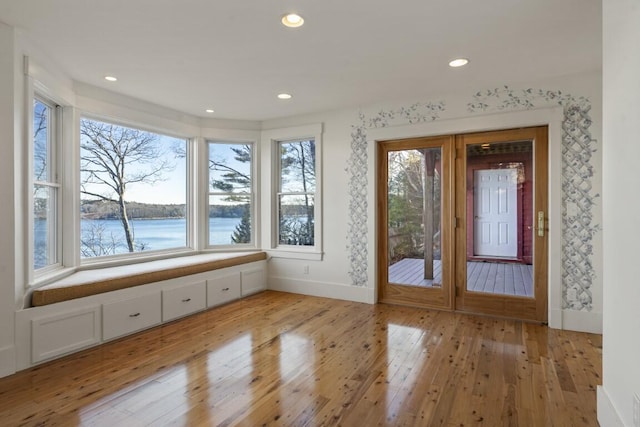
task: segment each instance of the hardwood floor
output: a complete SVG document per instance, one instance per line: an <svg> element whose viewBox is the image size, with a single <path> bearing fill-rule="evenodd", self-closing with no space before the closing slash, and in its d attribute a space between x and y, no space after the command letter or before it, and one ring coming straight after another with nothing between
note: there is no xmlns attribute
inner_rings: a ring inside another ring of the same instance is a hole
<svg viewBox="0 0 640 427"><path fill-rule="evenodd" d="M601 383L601 336L554 330L542 326L514 321L388 305L370 305L269 291L4 378L0 380L0 423L4 426L27 425L60 426L86 425L101 426L181 425L188 426L260 426L264 425L305 426L337 425L348 426L400 425L411 426L573 426L596 426L596 385Z"/></svg>

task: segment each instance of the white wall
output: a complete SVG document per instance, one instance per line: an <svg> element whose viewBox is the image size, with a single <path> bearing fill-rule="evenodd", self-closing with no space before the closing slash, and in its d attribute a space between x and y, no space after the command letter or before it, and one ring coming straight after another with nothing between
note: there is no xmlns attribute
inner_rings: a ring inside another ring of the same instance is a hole
<svg viewBox="0 0 640 427"><path fill-rule="evenodd" d="M604 0L603 5L603 26L604 56L603 80L604 216L604 314L603 385L598 392L598 417L602 426L633 426L633 393L640 395L640 312L637 305L640 300L640 284L638 280L638 243L640 236L637 226L640 209L640 198L636 192L640 185L637 163L640 158L640 145L638 141L638 128L640 116L640 56L637 51L640 38L640 3L636 0Z"/></svg>
<svg viewBox="0 0 640 427"><path fill-rule="evenodd" d="M552 326L596 333L601 332L602 304L601 198L601 82L599 72L546 81L478 89L480 96L474 91L383 103L362 108L268 121L262 124L265 130L320 122L324 124L323 147L324 181L324 230L325 256L322 262L279 259L270 260L270 286L275 289L360 301L373 301L375 292L375 208L374 136L384 134L385 139L422 135L434 135L543 124L537 112L551 108L560 109L560 116L554 128L551 164L556 168L551 183L551 193L559 196L551 201L555 227L550 231L558 237L550 249L551 262L560 262L550 280L550 319ZM567 146L578 147L576 141L587 145L579 154L562 152ZM587 223L577 205L578 201L586 201ZM354 137L364 133L364 141L355 141L363 150L354 149ZM350 236L355 236L362 246L348 245ZM575 181L575 186L561 189L561 182ZM573 228L561 223L567 214ZM353 195L362 191L366 196L362 199ZM269 209L268 201L263 204L263 209ZM309 264L309 275L303 272ZM577 270L573 262L581 265Z"/></svg>
<svg viewBox="0 0 640 427"><path fill-rule="evenodd" d="M14 85L15 68L14 55L14 46L15 34L12 28L0 23L0 80L0 149L2 153L0 157L0 199L4 201L0 205L0 266L0 377L12 373L15 369L14 342L14 315L16 299L16 287L15 275L18 264L15 257L15 226L14 222L16 207L13 202L15 197L14 186L15 179L14 170L14 152L16 132L20 131L15 127L21 125L15 116Z"/></svg>

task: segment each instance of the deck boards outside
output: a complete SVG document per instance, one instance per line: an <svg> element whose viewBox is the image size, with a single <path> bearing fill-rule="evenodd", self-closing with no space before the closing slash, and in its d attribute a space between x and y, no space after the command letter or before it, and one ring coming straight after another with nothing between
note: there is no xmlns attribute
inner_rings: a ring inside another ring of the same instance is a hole
<svg viewBox="0 0 640 427"><path fill-rule="evenodd" d="M508 295L533 297L533 265L513 263L485 262L467 262L467 290L472 291ZM402 284L414 286L433 287L441 286L442 282L441 260L434 260L434 280L424 280L424 260L418 259L405 258L389 267L389 283Z"/></svg>

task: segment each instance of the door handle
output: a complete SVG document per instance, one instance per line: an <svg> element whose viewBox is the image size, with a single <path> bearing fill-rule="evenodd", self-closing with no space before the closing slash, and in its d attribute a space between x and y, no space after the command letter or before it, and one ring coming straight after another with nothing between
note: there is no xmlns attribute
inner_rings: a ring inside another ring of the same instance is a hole
<svg viewBox="0 0 640 427"><path fill-rule="evenodd" d="M538 214L538 218L537 235L540 237L544 237L545 231L544 227L545 225L545 221L544 212L539 210Z"/></svg>

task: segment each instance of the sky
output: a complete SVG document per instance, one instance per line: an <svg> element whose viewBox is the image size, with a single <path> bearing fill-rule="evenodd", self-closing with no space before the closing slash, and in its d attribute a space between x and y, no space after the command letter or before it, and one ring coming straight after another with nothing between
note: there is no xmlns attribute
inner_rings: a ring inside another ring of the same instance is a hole
<svg viewBox="0 0 640 427"><path fill-rule="evenodd" d="M175 146L186 147L186 140L168 136L156 134L157 138L155 143L161 145L164 149L164 155L158 158L158 161L166 160L169 164L176 166L172 169L168 169L163 172L163 179L154 183L132 183L127 186L125 196L125 201L155 204L185 204L187 191L187 170L186 159L177 157L175 153L171 148ZM148 170L149 165L143 164L137 170L134 164L127 164L125 170L125 174L134 174L140 170ZM91 184L84 187L89 191L102 194L106 186L102 185ZM82 199L90 199L91 197L82 194Z"/></svg>

